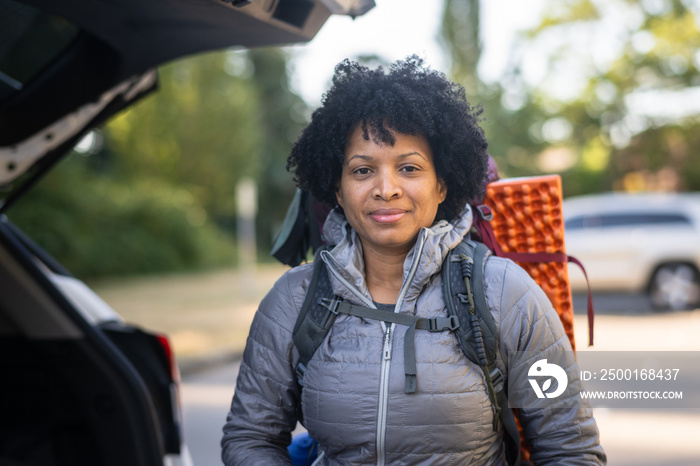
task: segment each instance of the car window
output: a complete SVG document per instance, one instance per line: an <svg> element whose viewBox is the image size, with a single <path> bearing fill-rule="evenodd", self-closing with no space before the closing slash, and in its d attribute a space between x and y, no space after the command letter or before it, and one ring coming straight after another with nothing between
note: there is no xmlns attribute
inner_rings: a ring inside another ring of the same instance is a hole
<svg viewBox="0 0 700 466"><path fill-rule="evenodd" d="M598 214L577 216L571 218L565 222L566 231L586 228L629 227L660 225L691 225L690 219L686 216L680 213L630 213L621 212L615 213Z"/></svg>
<svg viewBox="0 0 700 466"><path fill-rule="evenodd" d="M55 59L72 43L79 33L79 29L74 25L60 17L48 14L30 6L10 0L0 0L0 101L4 100L21 91L23 87L45 67Z"/></svg>

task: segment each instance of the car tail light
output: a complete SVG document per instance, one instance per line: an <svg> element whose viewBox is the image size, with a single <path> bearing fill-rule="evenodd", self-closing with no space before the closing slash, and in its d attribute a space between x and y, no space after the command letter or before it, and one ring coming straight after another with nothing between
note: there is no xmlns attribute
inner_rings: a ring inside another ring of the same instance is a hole
<svg viewBox="0 0 700 466"><path fill-rule="evenodd" d="M159 333L156 333L155 336L161 345L164 351L168 361L169 369L170 374L174 382L179 385L180 381L180 375L178 366L176 362L175 356L171 346L170 341L167 335Z"/></svg>
<svg viewBox="0 0 700 466"><path fill-rule="evenodd" d="M176 433L176 438L178 439L177 452L181 454L185 453L179 450L182 445L183 429L182 404L180 394L180 373L170 341L167 335L160 333L153 334L160 344L167 359L169 373L172 381L170 387L171 408L173 419L173 427ZM176 446L172 444L171 448Z"/></svg>

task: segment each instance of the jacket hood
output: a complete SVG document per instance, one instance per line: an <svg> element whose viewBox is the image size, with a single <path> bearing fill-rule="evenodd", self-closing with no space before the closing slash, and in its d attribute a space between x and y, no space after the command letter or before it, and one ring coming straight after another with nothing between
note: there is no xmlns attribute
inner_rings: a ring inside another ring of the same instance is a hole
<svg viewBox="0 0 700 466"><path fill-rule="evenodd" d="M473 215L471 207L467 205L463 213L451 222L440 220L428 228L421 228L416 242L404 261L404 273L405 303L410 303L414 301L430 278L440 270L443 262L450 250L457 246L468 233L472 225ZM365 281L363 252L361 240L355 231L350 227L344 214L334 209L327 218L323 230L323 239L326 244L336 245L333 249L322 253L322 259L348 283L340 283L341 279L331 274L334 290L342 299L358 300L369 306L372 300ZM351 289L346 284L352 284Z"/></svg>

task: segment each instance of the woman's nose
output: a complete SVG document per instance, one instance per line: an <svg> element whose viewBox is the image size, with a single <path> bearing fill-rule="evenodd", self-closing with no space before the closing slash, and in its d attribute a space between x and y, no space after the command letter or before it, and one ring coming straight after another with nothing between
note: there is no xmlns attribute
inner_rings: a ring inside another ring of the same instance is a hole
<svg viewBox="0 0 700 466"><path fill-rule="evenodd" d="M385 199L385 200L393 198L400 197L402 191L399 180L395 173L390 173L380 172L376 179L375 188L374 186L373 194L376 199Z"/></svg>

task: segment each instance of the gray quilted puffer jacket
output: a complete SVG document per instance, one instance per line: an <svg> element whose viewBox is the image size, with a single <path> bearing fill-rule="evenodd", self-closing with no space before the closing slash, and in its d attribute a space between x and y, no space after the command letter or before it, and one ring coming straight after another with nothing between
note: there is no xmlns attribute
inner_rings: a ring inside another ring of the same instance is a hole
<svg viewBox="0 0 700 466"><path fill-rule="evenodd" d="M251 328L230 411L224 429L222 457L225 465L291 465L286 449L297 421L296 410L301 400L304 424L311 436L320 442L318 465L504 465L503 432L493 432L493 412L482 371L465 357L453 332L416 331L417 391L411 394L404 393L403 337L407 327L340 314L307 367L302 391L296 382L295 369L299 357L292 341L292 331L309 284L312 268L310 263L287 271L262 301ZM485 297L500 333L499 368L507 378L506 355L513 351L535 352L545 357L552 350L572 350L558 317L544 293L525 272L510 260L494 257L485 262ZM526 437L532 447L531 460L537 465L581 465L606 464L590 406L579 398L557 400L557 409L520 410ZM442 221L421 232L404 265L404 283L396 306L399 312L431 318L446 315L439 273L443 260L469 230L472 218L470 210L455 224ZM375 307L364 280L362 244L341 215L333 211L324 228L325 241L338 246L322 255L329 269L334 292L345 300L360 305Z"/></svg>

